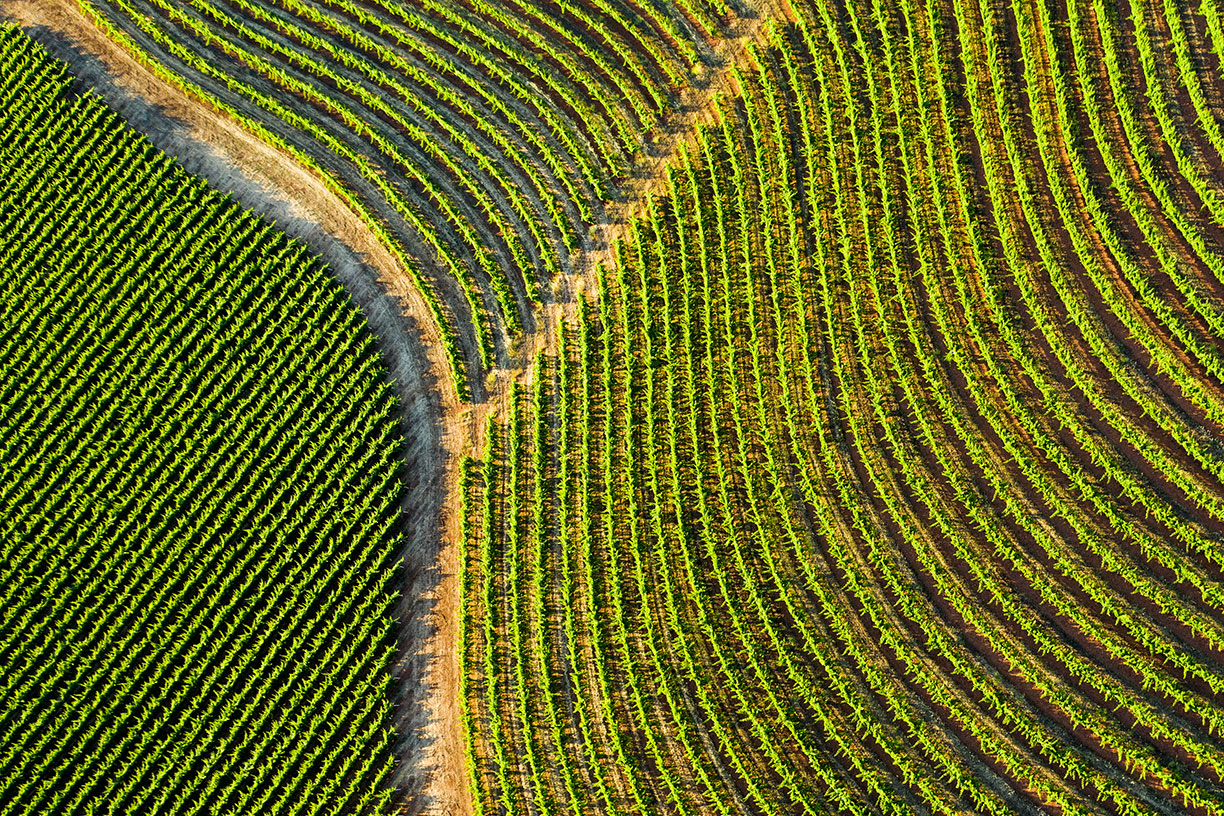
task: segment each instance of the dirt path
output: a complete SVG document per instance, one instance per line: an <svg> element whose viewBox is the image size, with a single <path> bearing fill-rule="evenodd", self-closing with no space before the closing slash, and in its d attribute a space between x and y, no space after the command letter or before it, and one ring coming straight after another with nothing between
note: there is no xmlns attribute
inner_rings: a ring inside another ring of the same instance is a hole
<svg viewBox="0 0 1224 816"><path fill-rule="evenodd" d="M249 208L268 216L323 256L362 309L377 336L402 404L402 422L407 442L404 563L398 652L393 670L397 765L393 781L402 795L405 813L445 816L472 813L458 703L458 462L482 449L486 415L495 410L506 416L511 382L529 382L529 366L538 350L553 350L557 320L576 321L578 295L596 296L596 265L612 266L614 244L648 197L666 189L666 172L684 144L692 148L697 124L716 122L715 93L732 96L738 91L727 65L749 63L745 42L763 40L768 19L791 19L785 0L763 0L758 16L742 19L714 51L719 63L699 87L685 91L670 125L660 129L581 250L572 256L570 273L554 282L536 331L512 348L511 367L489 375L490 398L478 405L461 405L450 390L445 357L428 309L408 274L358 217L311 172L221 114L163 80L99 31L73 0L0 0L0 12L43 44L157 146Z"/></svg>

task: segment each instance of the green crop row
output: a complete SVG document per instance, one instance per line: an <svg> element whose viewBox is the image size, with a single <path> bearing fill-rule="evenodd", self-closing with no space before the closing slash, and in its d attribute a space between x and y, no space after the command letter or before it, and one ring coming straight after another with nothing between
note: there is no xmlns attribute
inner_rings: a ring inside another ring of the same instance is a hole
<svg viewBox="0 0 1224 816"><path fill-rule="evenodd" d="M0 782L0 813L390 813L392 764L388 696L393 576L402 488L397 404L363 317L315 256L259 218L191 176L122 123L95 95L77 91L65 68L14 27L0 29L0 236L0 365Z"/></svg>
<svg viewBox="0 0 1224 816"><path fill-rule="evenodd" d="M1212 122L1195 131L1185 117L1212 115L1213 77L1203 74L1201 21L1175 17L1176 3L1145 2L1125 21L1107 4L957 0L806 0L732 71L738 91L669 172L667 186L626 229L596 307L581 304L578 326L560 326L559 356L538 369L562 371L517 405L507 428L537 472L561 474L557 489L522 488L517 530L492 523L494 571L535 602L531 630L564 638L520 637L497 671L518 673L501 700L523 733L475 734L507 746L482 772L521 779L508 806L548 812L739 813L1141 813L1224 812L1220 637L1220 443L1214 290ZM514 548L537 537L580 569L523 576ZM1164 29L1175 47L1162 55L1153 40ZM1177 108L1177 82L1197 108ZM569 398L571 365L582 383ZM503 621L489 636L514 637Z"/></svg>

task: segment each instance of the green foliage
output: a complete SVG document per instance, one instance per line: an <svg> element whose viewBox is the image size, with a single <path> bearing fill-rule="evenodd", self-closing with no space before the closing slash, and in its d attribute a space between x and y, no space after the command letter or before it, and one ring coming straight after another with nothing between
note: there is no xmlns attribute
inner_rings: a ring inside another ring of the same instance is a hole
<svg viewBox="0 0 1224 816"><path fill-rule="evenodd" d="M564 269L651 129L661 123L711 55L706 40L722 29L704 0L538 4L514 0L473 0L464 3L330 0L78 0L107 33L162 74L309 166L374 229L403 263L432 311L460 398L498 361L502 348L521 334L548 281Z"/></svg>
<svg viewBox="0 0 1224 816"><path fill-rule="evenodd" d="M76 94L62 66L15 28L0 31L3 148L0 154L0 370L0 814L381 813L389 812L389 682L391 588L401 490L396 402L363 318L316 257L263 221L192 177L124 125L93 94Z"/></svg>
<svg viewBox="0 0 1224 816"><path fill-rule="evenodd" d="M466 523L467 552L483 554L465 586L475 639L465 641L469 738L481 812L677 814L968 813L1224 813L1224 568L1224 431L1220 377L1220 82L1205 49L1220 47L1219 3L1203 2L1201 18L1173 0L1139 0L1124 13L1105 1L803 0L734 73L739 92L673 165L663 197L647 201L626 234L594 308L584 304L577 326L561 327L558 356L538 363L534 401L517 398L486 460L482 485L498 485L499 513ZM466 511L481 518L477 487Z"/></svg>

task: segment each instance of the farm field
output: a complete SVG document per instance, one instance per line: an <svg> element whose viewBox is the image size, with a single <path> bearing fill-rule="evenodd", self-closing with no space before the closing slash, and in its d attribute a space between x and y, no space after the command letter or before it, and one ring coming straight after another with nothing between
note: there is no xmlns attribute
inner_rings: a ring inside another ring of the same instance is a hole
<svg viewBox="0 0 1224 816"><path fill-rule="evenodd" d="M389 656L403 484L397 403L363 317L315 256L154 150L91 94L81 94L59 63L16 28L0 28L4 143L0 158L0 226L4 257L0 286L0 548L0 813L390 813Z"/></svg>
<svg viewBox="0 0 1224 816"><path fill-rule="evenodd" d="M1048 15L964 7L940 20L931 9L807 6L758 48L737 76L741 92L677 159L664 189L630 225L595 298L535 363L532 384L513 388L507 423L492 426L488 453L465 467L464 689L479 813L1220 812L1219 446L1214 222L1149 154L1154 178L1168 181L1164 207L1126 207L1141 181L1123 174L1127 142L1088 138L1118 124L1120 92L1106 111L1069 98L1094 86L1046 77L1063 95L1017 97L1064 63ZM1185 163L1207 197L1221 178L1212 165ZM1120 232L1133 215L1166 262ZM1201 160L1213 146L1183 127L1185 154ZM1086 164L1106 161L1119 172L1113 191ZM1058 143L1060 128L1079 128L1080 140ZM1021 43L1020 60L1002 59L1009 42ZM1073 20L1076 38L1101 35Z"/></svg>
<svg viewBox="0 0 1224 816"><path fill-rule="evenodd" d="M676 91L689 82L711 54L705 40L719 27L713 10L700 0L666 15L649 2L638 5L607 2L539 10L526 3L352 3L342 0L265 3L88 0L80 5L108 32L216 107L222 108L320 174L378 231L424 293L461 395L480 385L488 368L507 361L507 345L521 338L546 285L557 278L609 193L642 145L642 136L658 124Z"/></svg>
<svg viewBox="0 0 1224 816"><path fill-rule="evenodd" d="M429 351L433 416L412 419L440 428L433 457L398 454L375 348L361 345L362 390L343 404L301 401L303 423L369 422L343 478L372 480L378 489L317 494L388 502L335 568L369 564L368 639L349 644L347 617L317 620L291 602L278 605L315 622L301 638L340 638L363 668L307 696L366 701L318 750L346 751L355 730L382 717L365 777L318 776L318 789L400 813L487 816L778 816L794 814L1224 814L1224 8L1218 0L262 0L49 0L39 13L16 1L14 18L73 59L55 20L90 28L100 55L206 116L239 128L311 177L359 226L344 233L382 251L380 305L404 313ZM408 483L438 478L443 494L431 535L430 586L391 585L396 472ZM288 331L243 347L286 368L313 346ZM122 760L104 743L42 761L61 775ZM409 625L428 667L397 674L390 644ZM419 700L427 737L409 739L387 700ZM243 501L262 459L215 476ZM296 260L312 275L300 291L339 294L324 268ZM126 460L90 442L97 472L126 472ZM58 584L31 599L75 605L76 585ZM165 634L152 624L127 646L139 657ZM360 311L334 299L347 332L361 338ZM275 660L244 680L283 686ZM23 310L41 328L66 306ZM21 494L17 508L45 519L59 517ZM423 591L431 608L388 620ZM64 278L27 264L29 287ZM337 513L304 496L304 513L329 520ZM233 277L233 285L258 286L262 267ZM162 812L125 798L113 812ZM17 723L41 711L18 697ZM194 315L166 324L194 331ZM106 592L111 571L89 575ZM128 415L101 399L93 410ZM329 812L360 812L338 799Z"/></svg>

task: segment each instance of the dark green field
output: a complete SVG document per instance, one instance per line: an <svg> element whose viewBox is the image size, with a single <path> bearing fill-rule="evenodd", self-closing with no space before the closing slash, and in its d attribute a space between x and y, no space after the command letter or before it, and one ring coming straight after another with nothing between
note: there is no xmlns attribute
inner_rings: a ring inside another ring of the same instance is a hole
<svg viewBox="0 0 1224 816"><path fill-rule="evenodd" d="M395 405L368 328L316 257L174 164L121 122L94 96L77 94L63 68L15 28L0 31L4 139L0 162L0 359L5 366L0 388L0 812L7 814L112 813L387 813L391 762L388 691L391 585L401 487Z"/></svg>

